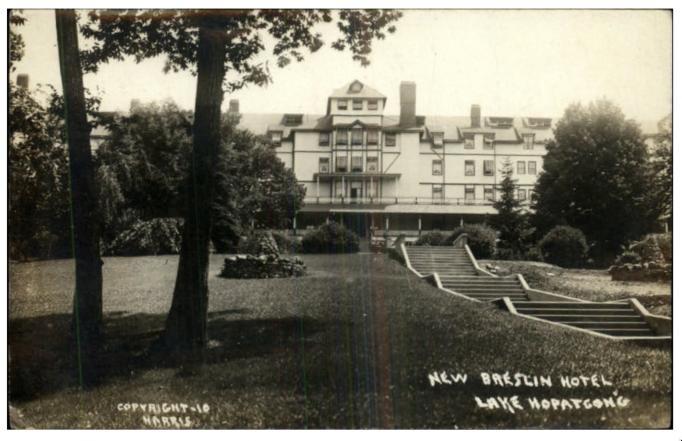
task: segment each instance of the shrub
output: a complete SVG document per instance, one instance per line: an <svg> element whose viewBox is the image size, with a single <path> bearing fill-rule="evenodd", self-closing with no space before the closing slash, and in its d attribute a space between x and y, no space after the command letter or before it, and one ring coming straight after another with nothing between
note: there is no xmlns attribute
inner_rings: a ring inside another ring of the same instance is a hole
<svg viewBox="0 0 682 441"><path fill-rule="evenodd" d="M664 260L667 262L672 262L672 233L665 233L653 235L656 239L658 243L660 249L663 255Z"/></svg>
<svg viewBox="0 0 682 441"><path fill-rule="evenodd" d="M634 243L630 245L629 250L637 254L643 262L661 262L665 260L661 248L657 239L654 235L648 235L642 240Z"/></svg>
<svg viewBox="0 0 682 441"><path fill-rule="evenodd" d="M466 233L468 237L467 242L474 256L478 259L484 259L492 257L495 252L497 237L496 231L492 228L484 224L469 224L456 228L446 240L445 244L452 245L459 235Z"/></svg>
<svg viewBox="0 0 682 441"><path fill-rule="evenodd" d="M297 257L289 258L285 258L271 254L256 256L252 255L242 256L234 256L226 258L219 277L227 278L250 279L300 277L306 274L306 268L302 260Z"/></svg>
<svg viewBox="0 0 682 441"><path fill-rule="evenodd" d="M321 225L304 236L301 243L301 251L305 253L354 253L359 251L359 239L357 235L343 226L334 222Z"/></svg>
<svg viewBox="0 0 682 441"><path fill-rule="evenodd" d="M532 246L534 247L529 248L525 256L525 260L532 261L541 262L543 261L542 254L540 250L537 246Z"/></svg>
<svg viewBox="0 0 682 441"><path fill-rule="evenodd" d="M414 245L422 245L437 246L446 245L447 236L441 232L433 231L420 235L418 239L414 243ZM452 242L449 243L452 244Z"/></svg>
<svg viewBox="0 0 682 441"><path fill-rule="evenodd" d="M616 265L631 264L635 264L640 263L642 259L637 253L633 251L628 250L624 252L619 256L618 256L615 262Z"/></svg>
<svg viewBox="0 0 682 441"><path fill-rule="evenodd" d="M112 242L103 246L103 255L129 256L148 255L171 254L178 254L181 246L181 235L182 220L174 218L157 218L149 220L138 220L129 228L120 233Z"/></svg>
<svg viewBox="0 0 682 441"><path fill-rule="evenodd" d="M584 264L588 248L584 234L578 229L568 226L556 226L545 235L538 244L544 261L553 264L563 267L578 267Z"/></svg>
<svg viewBox="0 0 682 441"><path fill-rule="evenodd" d="M281 233L272 233L273 237L276 242L280 252L283 253L297 253L300 247L298 242L295 237L291 237Z"/></svg>

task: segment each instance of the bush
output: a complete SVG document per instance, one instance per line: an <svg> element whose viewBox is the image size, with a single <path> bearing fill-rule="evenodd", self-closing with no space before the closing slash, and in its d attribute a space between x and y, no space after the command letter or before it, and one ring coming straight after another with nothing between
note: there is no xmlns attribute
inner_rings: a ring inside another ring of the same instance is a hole
<svg viewBox="0 0 682 441"><path fill-rule="evenodd" d="M672 233L664 233L662 234L657 234L653 235L656 239L658 243L660 249L663 255L664 260L667 262L672 262Z"/></svg>
<svg viewBox="0 0 682 441"><path fill-rule="evenodd" d="M448 237L444 234L440 232L434 231L435 232L430 232L420 235L418 239L414 243L414 245L423 245L436 246L447 245L446 241L447 241ZM452 242L449 243L452 244Z"/></svg>
<svg viewBox="0 0 682 441"><path fill-rule="evenodd" d="M658 241L654 235L648 235L643 240L630 244L629 251L636 253L640 257L642 262L663 262L665 259Z"/></svg>
<svg viewBox="0 0 682 441"><path fill-rule="evenodd" d="M615 262L616 265L633 264L641 263L642 259L636 252L628 250L623 253L619 256L617 258Z"/></svg>
<svg viewBox="0 0 682 441"><path fill-rule="evenodd" d="M178 254L180 250L182 233L181 234L182 220L174 218L157 218L149 220L138 220L129 228L120 233L110 244L104 244L102 251L104 255L127 256L170 254Z"/></svg>
<svg viewBox="0 0 682 441"><path fill-rule="evenodd" d="M273 237L276 242L279 249L280 253L286 253L286 254L299 252L300 247L299 243L295 237L291 237L281 233L272 233Z"/></svg>
<svg viewBox="0 0 682 441"><path fill-rule="evenodd" d="M579 267L584 264L588 248L584 234L578 229L568 226L556 226L545 235L538 244L544 261L562 267Z"/></svg>
<svg viewBox="0 0 682 441"><path fill-rule="evenodd" d="M496 231L492 228L484 224L468 224L455 229L450 236L446 239L445 244L452 245L459 235L466 233L468 237L468 244L474 256L478 259L486 259L492 257L495 252L497 237Z"/></svg>
<svg viewBox="0 0 682 441"><path fill-rule="evenodd" d="M304 236L301 243L301 251L305 253L354 253L359 251L359 239L357 235L343 226L334 222L321 225Z"/></svg>
<svg viewBox="0 0 682 441"><path fill-rule="evenodd" d="M252 255L242 256L235 256L226 258L221 272L218 277L228 278L249 279L300 277L306 274L306 268L303 262L297 257L290 258L285 258L272 254L256 256Z"/></svg>

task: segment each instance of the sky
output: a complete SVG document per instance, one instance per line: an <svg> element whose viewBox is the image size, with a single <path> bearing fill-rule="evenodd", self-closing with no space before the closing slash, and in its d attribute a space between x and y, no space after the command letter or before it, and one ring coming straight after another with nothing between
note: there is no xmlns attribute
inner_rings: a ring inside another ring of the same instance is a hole
<svg viewBox="0 0 682 441"><path fill-rule="evenodd" d="M388 97L386 114L399 114L399 85L401 81L414 81L417 85L417 113L424 115L468 115L471 104L480 104L484 115L511 116L561 116L568 104L606 98L616 103L628 117L641 121L657 121L672 111L672 18L669 12L646 10L558 10L554 11L488 10L406 10L402 19L396 23L396 33L374 43L370 67L362 68L348 53L334 50L328 44L339 36L334 24L319 27L327 44L323 49L307 56L305 61L279 69L272 58L270 64L273 83L263 88L255 86L224 96L225 109L230 99L239 99L241 112L325 114L327 97L333 90L355 79L375 88ZM97 74L84 75L85 86L103 96L101 110L127 111L132 99L148 102L171 98L182 108L193 109L197 80L188 73L163 74L164 59L160 57L137 63L130 59L103 65ZM31 85L51 84L61 90L53 11L28 10L23 13L29 22L18 29L26 42L26 52L15 73L29 73Z"/></svg>

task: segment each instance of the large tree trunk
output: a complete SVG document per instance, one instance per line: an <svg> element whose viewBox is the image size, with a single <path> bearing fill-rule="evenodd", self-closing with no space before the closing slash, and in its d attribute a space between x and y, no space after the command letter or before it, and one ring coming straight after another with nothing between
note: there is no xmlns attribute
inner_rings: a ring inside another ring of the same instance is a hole
<svg viewBox="0 0 682 441"><path fill-rule="evenodd" d="M197 60L197 87L193 133L193 147L186 198L184 229L179 264L171 308L167 318L163 342L166 348L174 352L190 356L192 360L200 361L207 339L208 284L209 250L211 227L211 208L213 192L214 168L220 143L221 109L223 98L222 86L225 76L225 49L227 34L223 27L205 25L200 27Z"/></svg>
<svg viewBox="0 0 682 441"><path fill-rule="evenodd" d="M89 384L96 380L96 356L101 342L102 304L102 262L100 258L98 217L96 211L97 205L90 145L90 128L87 121L83 82L79 55L76 16L74 10L56 10L56 21L60 66L64 97L69 160L72 223L73 251L75 260L76 280L74 299L73 326L79 370L79 378L82 384Z"/></svg>

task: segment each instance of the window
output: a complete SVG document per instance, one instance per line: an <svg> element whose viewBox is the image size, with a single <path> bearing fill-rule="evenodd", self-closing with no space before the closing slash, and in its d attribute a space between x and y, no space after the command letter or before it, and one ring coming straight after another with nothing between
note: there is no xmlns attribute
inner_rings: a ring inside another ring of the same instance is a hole
<svg viewBox="0 0 682 441"><path fill-rule="evenodd" d="M494 161L492 160L484 160L483 163L483 175L486 176L493 176L494 174Z"/></svg>
<svg viewBox="0 0 682 441"><path fill-rule="evenodd" d="M528 174L532 175L536 175L537 174L537 170L536 161L529 161L528 164Z"/></svg>
<svg viewBox="0 0 682 441"><path fill-rule="evenodd" d="M465 163L465 176L475 176L475 162L472 160L466 160Z"/></svg>
<svg viewBox="0 0 682 441"><path fill-rule="evenodd" d="M320 132L319 135L319 146L327 146L329 145L330 135L328 132Z"/></svg>
<svg viewBox="0 0 682 441"><path fill-rule="evenodd" d="M525 134L524 136L523 134L524 145L524 149L528 150L532 150L534 147L534 134Z"/></svg>
<svg viewBox="0 0 682 441"><path fill-rule="evenodd" d="M474 148L476 149L480 149L484 146L483 145L484 138L482 134L475 134L474 137Z"/></svg>
<svg viewBox="0 0 682 441"><path fill-rule="evenodd" d="M395 147L396 145L396 134L394 133L386 133L385 136L385 145L389 147Z"/></svg>
<svg viewBox="0 0 682 441"><path fill-rule="evenodd" d="M367 157L367 171L370 172L378 172L378 157Z"/></svg>
<svg viewBox="0 0 682 441"><path fill-rule="evenodd" d="M362 156L357 155L359 156L352 156L351 161L351 171L354 172L362 172L363 170L363 160Z"/></svg>
<svg viewBox="0 0 682 441"><path fill-rule="evenodd" d="M483 148L489 150L495 149L494 148L494 137L490 136L486 136L485 138L484 136L484 141Z"/></svg>
<svg viewBox="0 0 682 441"><path fill-rule="evenodd" d="M484 199L488 201L493 201L494 199L493 187L484 187Z"/></svg>
<svg viewBox="0 0 682 441"><path fill-rule="evenodd" d="M339 99L337 102L337 109L340 110L347 110L348 108L348 101L345 99Z"/></svg>
<svg viewBox="0 0 682 441"><path fill-rule="evenodd" d="M348 132L344 130L342 130L337 132L336 139L336 144L339 145L347 145L348 143Z"/></svg>
<svg viewBox="0 0 682 441"><path fill-rule="evenodd" d="M379 132L376 130L368 130L367 133L367 144L370 145L376 145L378 144L378 140Z"/></svg>
<svg viewBox="0 0 682 441"><path fill-rule="evenodd" d="M432 175L437 176L441 176L442 174L442 160L433 160L432 163Z"/></svg>
<svg viewBox="0 0 682 441"><path fill-rule="evenodd" d="M368 110L378 110L378 100L374 99L368 101Z"/></svg>
<svg viewBox="0 0 682 441"><path fill-rule="evenodd" d="M518 161L517 164L517 174L522 175L522 174L526 174L526 165L525 161Z"/></svg>
<svg viewBox="0 0 682 441"><path fill-rule="evenodd" d="M464 148L467 149L474 149L474 139L472 138L466 138L464 142Z"/></svg>
<svg viewBox="0 0 682 441"><path fill-rule="evenodd" d="M432 188L432 198L435 199L442 199L443 197L443 187L440 185L434 185Z"/></svg>
<svg viewBox="0 0 682 441"><path fill-rule="evenodd" d="M518 200L521 201L525 201L527 196L527 193L525 189L518 189Z"/></svg>
<svg viewBox="0 0 682 441"><path fill-rule="evenodd" d="M281 146L282 134L282 132L272 132L271 135L271 140L273 145L276 146Z"/></svg>
<svg viewBox="0 0 682 441"><path fill-rule="evenodd" d="M473 185L465 185L465 200L470 201L475 199L475 186Z"/></svg>
<svg viewBox="0 0 682 441"><path fill-rule="evenodd" d="M347 157L345 156L338 156L336 159L336 171L339 172L346 172L347 170Z"/></svg>
<svg viewBox="0 0 682 441"><path fill-rule="evenodd" d="M363 108L363 102L364 101L355 99L352 101L353 105L353 110L362 110Z"/></svg>
<svg viewBox="0 0 682 441"><path fill-rule="evenodd" d="M444 136L442 132L434 132L433 135L433 143L435 147L442 147L443 145L443 138Z"/></svg>
<svg viewBox="0 0 682 441"><path fill-rule="evenodd" d="M352 145L362 145L363 141L363 133L362 129L353 129L351 132L351 139Z"/></svg>
<svg viewBox="0 0 682 441"><path fill-rule="evenodd" d="M319 173L329 173L330 169L329 168L329 158L319 158Z"/></svg>

